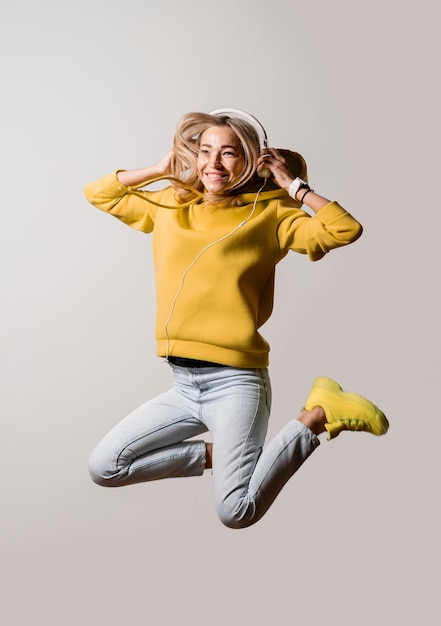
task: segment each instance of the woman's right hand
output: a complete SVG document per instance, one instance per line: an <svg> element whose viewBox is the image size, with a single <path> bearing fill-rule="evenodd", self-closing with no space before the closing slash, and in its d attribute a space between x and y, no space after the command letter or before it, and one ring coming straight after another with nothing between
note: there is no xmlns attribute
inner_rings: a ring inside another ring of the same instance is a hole
<svg viewBox="0 0 441 626"><path fill-rule="evenodd" d="M158 176L170 174L171 170L171 162L173 158L174 154L174 152L172 148L161 160L157 162L156 167L158 171Z"/></svg>
<svg viewBox="0 0 441 626"><path fill-rule="evenodd" d="M134 170L121 170L117 172L117 178L122 184L129 187L132 186L138 186L155 178L156 178L170 174L171 168L170 166L174 153L171 149L163 158L154 165L147 167Z"/></svg>

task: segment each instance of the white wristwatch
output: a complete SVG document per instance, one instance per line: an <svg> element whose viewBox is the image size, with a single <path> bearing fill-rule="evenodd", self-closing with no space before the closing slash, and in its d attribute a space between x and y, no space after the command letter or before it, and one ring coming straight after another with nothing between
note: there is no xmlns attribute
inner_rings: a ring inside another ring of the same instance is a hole
<svg viewBox="0 0 441 626"><path fill-rule="evenodd" d="M300 188L309 188L309 185L303 180L298 177L294 179L289 188L288 193L291 198L296 199L296 195Z"/></svg>

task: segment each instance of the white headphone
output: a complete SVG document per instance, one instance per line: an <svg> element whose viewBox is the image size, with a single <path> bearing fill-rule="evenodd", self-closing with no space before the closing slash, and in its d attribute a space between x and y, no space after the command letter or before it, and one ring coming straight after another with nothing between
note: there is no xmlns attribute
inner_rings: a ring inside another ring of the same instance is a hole
<svg viewBox="0 0 441 626"><path fill-rule="evenodd" d="M230 108L223 108L211 112L210 115L220 116L224 115L228 117L234 117L245 120L251 124L254 128L258 134L260 142L261 148L268 148L268 141L267 134L264 127L256 117L244 111L238 109Z"/></svg>

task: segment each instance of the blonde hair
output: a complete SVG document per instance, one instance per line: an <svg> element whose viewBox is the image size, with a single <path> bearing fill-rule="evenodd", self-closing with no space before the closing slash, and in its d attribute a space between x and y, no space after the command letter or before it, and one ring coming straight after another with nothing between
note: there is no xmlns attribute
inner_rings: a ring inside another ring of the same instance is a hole
<svg viewBox="0 0 441 626"><path fill-rule="evenodd" d="M231 206L241 204L238 196L255 175L260 146L258 133L251 124L244 120L237 118L195 112L186 114L179 120L173 144L174 155L171 164L171 174L183 182L182 186L177 182L173 182L176 192L177 200L181 202L190 200L195 194L186 185L202 192L204 188L199 178L197 168L197 161L200 143L200 138L204 131L211 127L228 127L232 129L237 137L244 156L245 165L239 176L229 183L221 194L211 194L207 192L204 195L208 203L226 203Z"/></svg>

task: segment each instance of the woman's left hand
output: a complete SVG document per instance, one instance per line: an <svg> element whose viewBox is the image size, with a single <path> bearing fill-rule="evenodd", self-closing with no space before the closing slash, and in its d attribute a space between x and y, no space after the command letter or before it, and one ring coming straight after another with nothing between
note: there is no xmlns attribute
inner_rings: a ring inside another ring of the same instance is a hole
<svg viewBox="0 0 441 626"><path fill-rule="evenodd" d="M272 173L272 178L277 185L287 191L289 188L294 178L283 156L274 148L264 148L260 154L257 163L257 171L258 173L267 168Z"/></svg>

